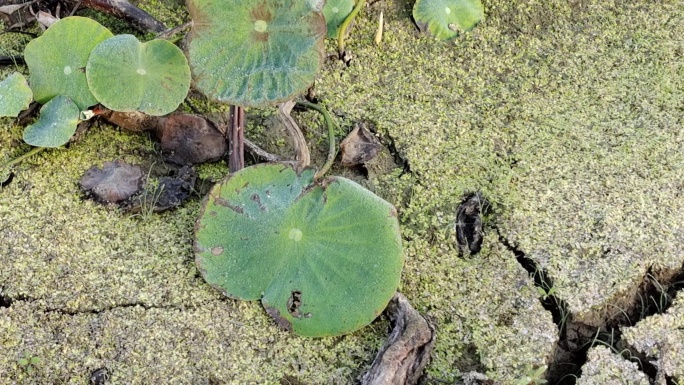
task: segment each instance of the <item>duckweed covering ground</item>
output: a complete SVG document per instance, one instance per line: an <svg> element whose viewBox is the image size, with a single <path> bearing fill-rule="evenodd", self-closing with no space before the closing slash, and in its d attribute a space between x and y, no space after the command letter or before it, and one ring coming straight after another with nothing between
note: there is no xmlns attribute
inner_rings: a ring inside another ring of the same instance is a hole
<svg viewBox="0 0 684 385"><path fill-rule="evenodd" d="M575 321L598 326L619 309L628 307L648 269L664 279L681 269L684 260L682 232L682 132L684 27L682 2L485 1L486 19L479 27L449 43L418 34L410 19L411 1L380 1L362 11L349 39L350 66L330 59L316 83L316 93L347 128L360 119L372 122L381 133L391 136L410 169L373 177L373 190L398 206L405 243L406 260L401 290L416 308L434 320L438 335L432 362L427 369L428 383L456 381L462 371L479 370L499 382L510 383L552 359L558 330L538 300L539 292L494 230L547 271ZM81 199L77 183L84 170L110 159L150 164L157 158L147 137L125 133L102 123L67 150L46 150L17 167L15 179L0 192L0 286L6 307L0 308L0 378L19 383L87 383L91 372L105 366L111 374L111 383L352 383L369 364L387 335L388 323L383 319L347 337L305 340L277 330L259 304L227 301L200 279L194 265L190 238L199 203L195 200L170 213L133 216ZM489 219L482 252L474 258L460 258L454 241L453 216L464 193L479 190L494 204L495 215ZM3 118L0 125L0 159L24 153L28 148L19 143L22 128ZM172 25L188 17L177 1L142 2L141 6ZM41 360L30 375L16 363L26 350ZM0 36L7 52L21 51L26 38ZM385 14L385 30L379 47L372 43L380 10ZM4 68L3 77L15 68Z"/></svg>

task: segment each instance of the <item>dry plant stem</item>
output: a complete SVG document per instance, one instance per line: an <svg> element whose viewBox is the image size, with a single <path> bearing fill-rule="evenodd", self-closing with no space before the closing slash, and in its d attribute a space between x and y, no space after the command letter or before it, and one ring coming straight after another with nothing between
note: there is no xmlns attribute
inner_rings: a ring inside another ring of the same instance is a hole
<svg viewBox="0 0 684 385"><path fill-rule="evenodd" d="M347 17L340 26L338 34L338 50L339 58L342 59L344 58L345 50L345 37L347 33L347 30L352 22L365 4L366 0L357 0L357 2L351 13Z"/></svg>
<svg viewBox="0 0 684 385"><path fill-rule="evenodd" d="M255 156L256 156L268 162L278 162L282 160L280 156L270 153L264 150L257 145L253 142L246 138L244 138L244 144L246 149Z"/></svg>
<svg viewBox="0 0 684 385"><path fill-rule="evenodd" d="M0 171L3 171L14 165L19 163L28 158L46 149L46 147L35 147L26 153L16 158L15 158L0 166Z"/></svg>
<svg viewBox="0 0 684 385"><path fill-rule="evenodd" d="M363 376L362 385L412 385L417 383L429 359L435 340L435 331L433 326L411 306L406 297L397 292L388 304L387 311L394 326L388 340L378 353L369 371Z"/></svg>
<svg viewBox="0 0 684 385"><path fill-rule="evenodd" d="M176 34L185 30L191 27L192 25L192 21L191 21L165 31L156 35L157 40L158 39L163 39L168 40Z"/></svg>
<svg viewBox="0 0 684 385"><path fill-rule="evenodd" d="M228 127L229 147L229 171L233 173L244 168L244 129L245 123L244 108L240 106L230 106L230 118Z"/></svg>
<svg viewBox="0 0 684 385"><path fill-rule="evenodd" d="M323 176L331 167L334 161L336 154L335 142L334 129L334 124L331 117L328 112L325 108L316 104L305 102L299 102L298 104L304 107L316 110L323 115L328 131L329 147L329 151L328 156L326 162L322 168L314 175L314 180L316 180Z"/></svg>
<svg viewBox="0 0 684 385"><path fill-rule="evenodd" d="M296 167L297 172L299 172L310 165L310 155L309 150L303 135L297 124L290 115L291 110L295 105L294 101L291 100L280 104L278 117L287 129L289 135L293 142L293 144L296 154L295 158L297 162Z"/></svg>
<svg viewBox="0 0 684 385"><path fill-rule="evenodd" d="M101 11L122 19L130 23L135 28L142 32L162 33L168 28L146 12L124 0L82 0L81 4L86 7ZM71 4L76 4L78 1L71 1Z"/></svg>

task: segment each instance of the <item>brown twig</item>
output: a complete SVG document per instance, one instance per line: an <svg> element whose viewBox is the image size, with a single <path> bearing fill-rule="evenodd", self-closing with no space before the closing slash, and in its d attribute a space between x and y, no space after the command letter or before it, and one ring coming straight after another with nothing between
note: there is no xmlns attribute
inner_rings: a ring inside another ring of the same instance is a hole
<svg viewBox="0 0 684 385"><path fill-rule="evenodd" d="M133 27L143 32L151 32L157 34L168 29L165 25L144 11L125 0L82 0L81 3L85 7L98 10L129 22ZM78 1L72 1L70 2L75 5Z"/></svg>

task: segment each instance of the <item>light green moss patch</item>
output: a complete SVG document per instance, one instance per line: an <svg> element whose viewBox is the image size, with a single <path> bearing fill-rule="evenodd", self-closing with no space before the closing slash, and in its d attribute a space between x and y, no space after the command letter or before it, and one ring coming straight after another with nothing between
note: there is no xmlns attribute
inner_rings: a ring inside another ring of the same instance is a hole
<svg viewBox="0 0 684 385"><path fill-rule="evenodd" d="M634 326L623 330L623 338L632 348L656 361L656 366L667 376L672 377L680 383L684 381L684 290L680 290L670 308L663 314L654 315L641 321Z"/></svg>
<svg viewBox="0 0 684 385"><path fill-rule="evenodd" d="M382 342L375 333L358 333L343 337L319 339L303 339L277 329L257 303L212 300L198 307L145 309L139 306L123 307L98 313L65 314L58 311L46 312L37 303L17 302L10 309L0 307L0 375L3 380L23 384L88 384L91 372L106 367L111 376L109 384L179 384L242 383L277 384L285 375L307 384L353 383L360 369L359 362L370 363L372 351L365 346L379 346ZM25 351L40 358L41 362L29 376L16 362ZM388 325L380 321L373 326L383 331Z"/></svg>
<svg viewBox="0 0 684 385"><path fill-rule="evenodd" d="M604 346L597 346L590 349L587 354L587 361L582 367L582 373L580 377L577 381L577 385L647 385L650 383L648 377L642 372L638 370L638 365L634 362L630 362L615 354L608 348Z"/></svg>

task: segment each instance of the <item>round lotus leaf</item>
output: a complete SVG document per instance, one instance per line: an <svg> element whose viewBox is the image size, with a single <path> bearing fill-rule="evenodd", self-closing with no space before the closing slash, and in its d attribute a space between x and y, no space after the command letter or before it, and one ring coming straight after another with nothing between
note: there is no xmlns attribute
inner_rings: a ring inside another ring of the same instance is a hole
<svg viewBox="0 0 684 385"><path fill-rule="evenodd" d="M80 109L75 103L65 96L60 95L53 98L42 107L40 111L40 117L35 123L26 127L23 134L23 138L25 142L33 146L40 147L59 147L67 143L76 131L80 113Z"/></svg>
<svg viewBox="0 0 684 385"><path fill-rule="evenodd" d="M25 49L24 57L29 69L29 83L33 91L35 100L44 104L57 95L63 95L71 99L82 111L98 102L89 89L85 74L86 64L91 51L96 45L113 35L110 31L92 19L81 17L68 17L58 21L46 30L44 34L28 43Z"/></svg>
<svg viewBox="0 0 684 385"><path fill-rule="evenodd" d="M243 106L263 106L287 100L306 90L313 82L323 60L323 42L326 31L325 19L320 12L319 3L299 0L234 0L227 6L224 2L208 0L188 0L188 6L193 22L193 27L189 35L188 56L193 76L194 87L211 99L221 102Z"/></svg>
<svg viewBox="0 0 684 385"><path fill-rule="evenodd" d="M403 261L401 241L396 211L393 206L352 181L339 177L330 177L317 182L313 180L314 170L306 169L298 175L291 167L279 164L264 164L242 169L214 186L203 203L200 216L196 224L195 247L197 265L205 280L232 298L247 300L261 299L263 306L279 325L300 335L313 337L339 335L352 332L370 323L385 307L398 287Z"/></svg>
<svg viewBox="0 0 684 385"><path fill-rule="evenodd" d="M185 57L180 49L168 41L157 39L144 43L139 42L135 36L123 34L107 39L95 47L91 53L86 68L86 74L89 85L94 95L103 105L112 110L125 112L140 111L150 115L160 116L173 112L186 97L190 83L190 71Z"/></svg>
<svg viewBox="0 0 684 385"><path fill-rule="evenodd" d="M20 72L15 72L4 80L0 82L0 117L2 116L17 117L21 111L28 108L33 98L31 90L25 77Z"/></svg>
<svg viewBox="0 0 684 385"><path fill-rule="evenodd" d="M354 0L327 0L322 12L326 20L327 28L327 34L328 38L337 38L340 26L351 12L354 6Z"/></svg>
<svg viewBox="0 0 684 385"><path fill-rule="evenodd" d="M419 27L423 30L427 29L431 34L441 39L450 39L456 37L459 32L468 31L475 27L484 17L484 9L480 0L417 0L414 5L413 12L413 16Z"/></svg>

